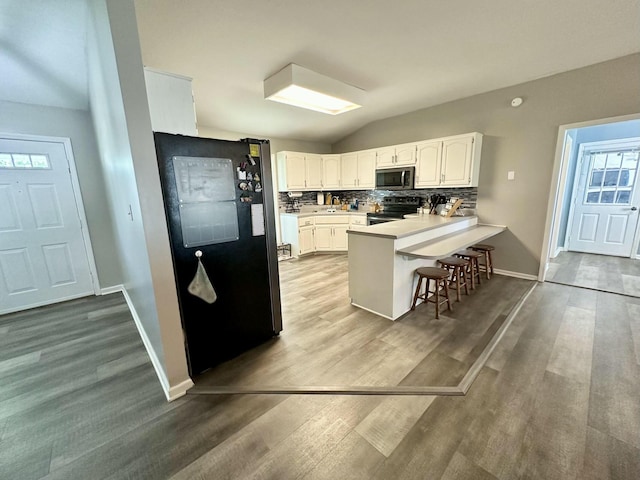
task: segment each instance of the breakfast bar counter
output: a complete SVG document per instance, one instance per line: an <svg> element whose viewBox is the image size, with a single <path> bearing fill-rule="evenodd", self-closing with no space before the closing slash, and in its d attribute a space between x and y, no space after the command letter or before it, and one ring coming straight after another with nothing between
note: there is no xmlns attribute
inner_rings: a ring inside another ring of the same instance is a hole
<svg viewBox="0 0 640 480"><path fill-rule="evenodd" d="M415 287L415 270L420 267L436 265L436 260L442 258L502 232L507 227L488 225L478 225L476 216L458 217L444 217L433 215L425 215L420 217L368 226L354 227L348 231L349 292L352 304L392 320L396 320L410 310L412 297Z"/></svg>

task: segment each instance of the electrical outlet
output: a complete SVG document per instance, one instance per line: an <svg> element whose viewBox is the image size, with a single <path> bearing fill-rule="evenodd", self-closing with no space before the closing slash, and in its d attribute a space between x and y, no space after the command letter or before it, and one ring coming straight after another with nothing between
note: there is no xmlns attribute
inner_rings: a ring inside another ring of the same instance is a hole
<svg viewBox="0 0 640 480"><path fill-rule="evenodd" d="M515 171L508 171L507 179L510 180L515 180Z"/></svg>

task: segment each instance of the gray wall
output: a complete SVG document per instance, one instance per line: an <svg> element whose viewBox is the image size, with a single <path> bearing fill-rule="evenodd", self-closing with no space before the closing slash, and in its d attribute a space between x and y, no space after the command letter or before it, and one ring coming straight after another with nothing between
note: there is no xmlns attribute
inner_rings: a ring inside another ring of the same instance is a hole
<svg viewBox="0 0 640 480"><path fill-rule="evenodd" d="M640 112L640 53L614 60L507 88L494 91L372 123L333 145L333 152L341 152L477 131L484 134L480 180L478 191L478 213L482 222L507 225L509 230L491 240L496 248L496 268L528 274L537 275L542 246L558 129L562 125ZM524 97L524 104L518 108L512 108L509 101L516 96ZM506 180L509 169L517 173L514 181Z"/></svg>
<svg viewBox="0 0 640 480"><path fill-rule="evenodd" d="M122 278L118 253L114 245L113 226L108 204L96 143L89 112L78 110L0 101L0 132L13 133L70 138L91 240L100 287L104 288L121 284Z"/></svg>
<svg viewBox="0 0 640 480"><path fill-rule="evenodd" d="M158 358L161 380L169 388L189 380L165 217L144 81L133 2L126 0L120 1L90 0L90 12L88 40L88 62L91 111L116 234L116 244L122 260L124 286L138 315L153 354Z"/></svg>

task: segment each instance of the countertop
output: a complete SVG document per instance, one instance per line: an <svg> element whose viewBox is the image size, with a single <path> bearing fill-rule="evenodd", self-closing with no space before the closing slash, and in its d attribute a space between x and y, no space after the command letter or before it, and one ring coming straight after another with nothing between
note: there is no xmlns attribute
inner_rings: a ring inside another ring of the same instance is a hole
<svg viewBox="0 0 640 480"><path fill-rule="evenodd" d="M458 251L485 240L506 230L506 226L494 225L484 225L478 224L466 229L451 233L445 236L400 249L396 253L407 256L420 258L433 259L447 257Z"/></svg>
<svg viewBox="0 0 640 480"><path fill-rule="evenodd" d="M352 215L359 215L366 216L367 211L363 210L337 210L333 213L329 213L326 211L327 207L319 207L317 211L312 210L293 213L280 212L280 215L289 216L299 218L314 216L329 216Z"/></svg>
<svg viewBox="0 0 640 480"><path fill-rule="evenodd" d="M387 222L368 226L353 226L346 232L352 234L378 236L397 239L420 233L446 225L475 218L475 216L453 217L444 217L437 215L423 215L416 218Z"/></svg>

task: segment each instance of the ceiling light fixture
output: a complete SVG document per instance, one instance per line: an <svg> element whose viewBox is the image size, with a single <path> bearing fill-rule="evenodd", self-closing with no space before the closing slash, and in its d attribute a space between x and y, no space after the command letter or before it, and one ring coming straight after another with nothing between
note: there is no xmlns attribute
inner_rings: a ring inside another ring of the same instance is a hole
<svg viewBox="0 0 640 480"><path fill-rule="evenodd" d="M344 83L295 64L290 64L264 81L264 95L265 99L287 104L320 112L335 115L359 108L363 105L365 94L364 90Z"/></svg>

